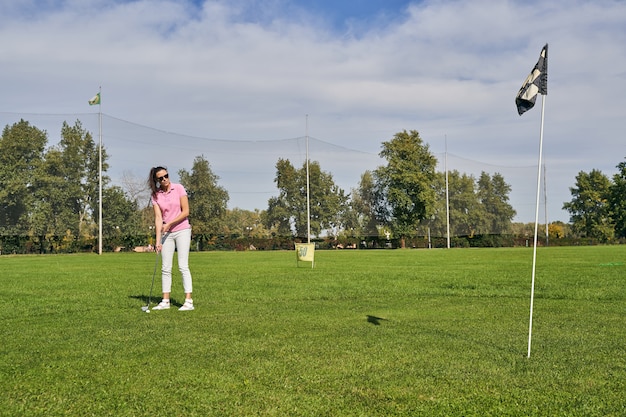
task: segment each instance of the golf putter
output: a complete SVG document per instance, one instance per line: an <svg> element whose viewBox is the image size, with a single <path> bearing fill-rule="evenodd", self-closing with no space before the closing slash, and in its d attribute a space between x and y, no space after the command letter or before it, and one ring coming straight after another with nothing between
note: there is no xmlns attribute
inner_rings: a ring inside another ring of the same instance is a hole
<svg viewBox="0 0 626 417"><path fill-rule="evenodd" d="M143 311L149 314L150 310L151 299L153 291L155 277L158 263L159 252L155 249L156 255L155 260L150 291L147 305L141 307L142 311ZM161 239L161 243L162 245L164 241L169 233L169 232L165 234L164 234Z"/></svg>

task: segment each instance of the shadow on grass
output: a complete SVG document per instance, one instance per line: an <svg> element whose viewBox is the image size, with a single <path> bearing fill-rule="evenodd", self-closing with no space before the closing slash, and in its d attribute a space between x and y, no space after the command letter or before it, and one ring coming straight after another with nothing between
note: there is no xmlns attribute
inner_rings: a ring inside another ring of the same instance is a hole
<svg viewBox="0 0 626 417"><path fill-rule="evenodd" d="M387 319L370 315L366 315L367 319L367 322L377 326L381 325L380 321L386 321Z"/></svg>
<svg viewBox="0 0 626 417"><path fill-rule="evenodd" d="M127 298L137 299L142 301L143 305L147 305L149 300L149 296L147 295L141 294L143 295L129 295L129 297ZM173 306L180 307L184 304L174 298L170 298L170 304ZM151 302L151 306L153 306L159 303L161 298L160 295L158 296L153 296L150 301Z"/></svg>

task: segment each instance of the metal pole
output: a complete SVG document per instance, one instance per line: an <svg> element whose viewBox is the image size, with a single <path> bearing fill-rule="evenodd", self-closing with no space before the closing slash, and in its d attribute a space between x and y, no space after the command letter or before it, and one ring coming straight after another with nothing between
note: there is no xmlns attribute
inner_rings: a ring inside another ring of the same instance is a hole
<svg viewBox="0 0 626 417"><path fill-rule="evenodd" d="M450 249L450 224L449 201L449 188L448 179L447 156L447 135L445 135L445 156L444 161L445 176L446 198L446 215L447 237L447 248Z"/></svg>
<svg viewBox="0 0 626 417"><path fill-rule="evenodd" d="M306 116L306 185L307 191L306 189L307 213L307 243L310 243L310 233L311 235L310 227L311 229L310 222L310 183L309 174L310 176L309 169L309 145L308 122L308 113Z"/></svg>
<svg viewBox="0 0 626 417"><path fill-rule="evenodd" d="M103 219L102 210L102 205L103 207L102 198L102 117L101 104L102 100L101 93L101 86L99 89L99 98L100 96L99 105L99 168L99 246L98 253L102 254L102 217Z"/></svg>

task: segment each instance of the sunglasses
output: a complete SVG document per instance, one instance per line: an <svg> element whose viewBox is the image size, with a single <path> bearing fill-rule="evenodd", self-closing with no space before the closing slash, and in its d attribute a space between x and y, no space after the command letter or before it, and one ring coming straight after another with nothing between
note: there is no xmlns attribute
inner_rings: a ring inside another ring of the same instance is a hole
<svg viewBox="0 0 626 417"><path fill-rule="evenodd" d="M155 178L160 182L164 181L163 180L163 179L167 179L169 178L169 174L165 174L165 175Z"/></svg>

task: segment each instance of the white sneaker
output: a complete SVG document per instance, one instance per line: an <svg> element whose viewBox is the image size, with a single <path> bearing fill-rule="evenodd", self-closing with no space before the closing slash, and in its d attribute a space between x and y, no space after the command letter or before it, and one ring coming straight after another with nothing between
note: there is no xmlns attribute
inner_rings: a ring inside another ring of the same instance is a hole
<svg viewBox="0 0 626 417"><path fill-rule="evenodd" d="M162 310L169 309L170 307L170 302L168 301L161 301L159 304L152 308L152 310Z"/></svg>
<svg viewBox="0 0 626 417"><path fill-rule="evenodd" d="M190 311L194 310L194 308L193 301L187 300L186 300L184 304L179 308L179 311Z"/></svg>

